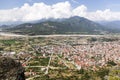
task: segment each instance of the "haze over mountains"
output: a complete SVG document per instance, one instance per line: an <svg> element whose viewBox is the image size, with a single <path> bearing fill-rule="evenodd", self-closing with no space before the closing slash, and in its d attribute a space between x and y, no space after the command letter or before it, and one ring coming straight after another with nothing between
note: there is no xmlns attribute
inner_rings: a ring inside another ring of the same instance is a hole
<svg viewBox="0 0 120 80"><path fill-rule="evenodd" d="M119 20L117 21L112 21L104 22L106 21L99 23L104 26L105 26L105 27L115 31L118 32L120 32L120 21Z"/></svg>
<svg viewBox="0 0 120 80"><path fill-rule="evenodd" d="M112 32L119 32L120 30L117 29L120 29L119 26L119 24L116 24L119 22L112 22L114 23L110 22L109 23L107 22L102 22L100 23L94 22L83 17L74 16L74 17L67 18L57 19L47 19L46 21L46 19L35 21L30 22L16 25L17 24L13 25L9 25L11 26L5 25L4 25L0 27L4 28L5 32L7 29L7 31L19 34L37 35L52 34L104 34ZM115 24L117 25L114 25Z"/></svg>

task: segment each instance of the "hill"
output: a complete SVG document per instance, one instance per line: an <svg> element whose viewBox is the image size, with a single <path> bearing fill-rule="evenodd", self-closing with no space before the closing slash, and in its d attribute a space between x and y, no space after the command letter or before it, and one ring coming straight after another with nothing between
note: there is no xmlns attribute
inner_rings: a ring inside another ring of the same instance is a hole
<svg viewBox="0 0 120 80"><path fill-rule="evenodd" d="M10 28L6 30L13 32L14 33L24 34L33 35L41 35L42 33L42 35L46 34L44 35L49 34L100 34L100 33L105 31L105 28L99 24L94 22L82 17L74 16L74 17L63 19L50 20L50 19L43 22L31 23L26 23L18 25L13 28Z"/></svg>
<svg viewBox="0 0 120 80"><path fill-rule="evenodd" d="M21 64L17 62L13 59L9 57L4 57L0 56L0 80L25 80L24 69Z"/></svg>

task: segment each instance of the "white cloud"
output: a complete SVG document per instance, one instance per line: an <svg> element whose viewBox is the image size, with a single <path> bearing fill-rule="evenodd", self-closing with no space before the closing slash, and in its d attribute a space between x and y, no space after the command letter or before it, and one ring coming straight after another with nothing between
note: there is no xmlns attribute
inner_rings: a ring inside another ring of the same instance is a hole
<svg viewBox="0 0 120 80"><path fill-rule="evenodd" d="M51 12L50 16L54 18L67 18L71 16L72 15L71 10L71 4L69 2L66 2L62 3L58 3L51 6L51 9L50 14Z"/></svg>
<svg viewBox="0 0 120 80"><path fill-rule="evenodd" d="M39 20L44 18L48 19L46 18L67 18L73 16L78 16L85 17L91 20L95 21L108 20L106 21L116 20L120 20L120 12L113 12L109 9L106 9L102 11L103 10L96 10L95 12L91 12L87 11L88 9L85 5L81 5L75 8L72 8L71 4L67 1L65 2L60 2L52 5L48 5L44 3L40 2L42 3L35 3L31 6L27 3L23 5L23 6L19 8L15 8L6 10L0 10L0 22L16 21L26 21Z"/></svg>
<svg viewBox="0 0 120 80"><path fill-rule="evenodd" d="M29 4L25 3L22 7L18 8L11 9L7 10L0 10L0 22L11 21L26 21L37 20L45 18L67 18L71 16L72 15L71 11L72 13L71 9L71 5L70 3L66 1L67 2L63 2L52 5L47 5L43 3L34 3L31 7Z"/></svg>
<svg viewBox="0 0 120 80"><path fill-rule="evenodd" d="M87 15L85 16L83 16L91 20L96 21L109 21L120 20L120 12L113 12L109 9L104 9L106 10L101 11L103 10L98 10L94 12L87 12Z"/></svg>
<svg viewBox="0 0 120 80"><path fill-rule="evenodd" d="M76 4L80 3L76 0L70 0L74 3L78 3Z"/></svg>
<svg viewBox="0 0 120 80"><path fill-rule="evenodd" d="M22 21L27 21L36 20L49 17L49 13L51 10L51 6L47 5L43 3L34 3L33 6L29 6L28 4L25 5L21 8L20 9L24 11L25 11L23 16Z"/></svg>
<svg viewBox="0 0 120 80"><path fill-rule="evenodd" d="M78 16L85 17L87 13L87 7L83 5L82 5L74 9L73 10L73 16Z"/></svg>

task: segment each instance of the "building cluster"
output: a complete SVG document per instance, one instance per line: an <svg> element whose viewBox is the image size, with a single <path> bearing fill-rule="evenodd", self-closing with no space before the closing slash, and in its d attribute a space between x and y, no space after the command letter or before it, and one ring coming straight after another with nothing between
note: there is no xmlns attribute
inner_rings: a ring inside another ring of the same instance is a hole
<svg viewBox="0 0 120 80"><path fill-rule="evenodd" d="M72 40L70 43L69 41L59 42L59 41L54 44L45 45L41 46L38 44L34 44L32 47L31 51L22 51L16 54L16 52L1 52L3 53L2 56L6 56L18 58L22 60L21 62L24 63L22 62L28 61L30 57L34 58L35 57L42 58L47 57L51 57L51 54L60 56L60 58L64 60L73 64L78 69L84 68L87 69L89 68L96 69L97 66L101 67L106 66L109 61L112 61L116 63L117 64L119 64L120 60L120 42L116 41L110 42L105 42L89 43L83 43L79 44L79 42L75 40L74 39L72 43ZM42 56L35 56L35 54L39 54ZM28 63L26 62L24 65L25 65Z"/></svg>
<svg viewBox="0 0 120 80"><path fill-rule="evenodd" d="M85 44L81 44L72 46L67 44L68 45L63 44L65 45L53 45L55 46L49 45L41 47L41 52L43 55L44 56L52 53L60 55L65 60L70 61L78 68L76 69L81 69L82 67L85 68L91 68L89 67L95 68L96 66L103 67L101 66L106 66L108 61L114 61L115 63L119 63L120 59L120 43L116 42L104 42L102 43Z"/></svg>

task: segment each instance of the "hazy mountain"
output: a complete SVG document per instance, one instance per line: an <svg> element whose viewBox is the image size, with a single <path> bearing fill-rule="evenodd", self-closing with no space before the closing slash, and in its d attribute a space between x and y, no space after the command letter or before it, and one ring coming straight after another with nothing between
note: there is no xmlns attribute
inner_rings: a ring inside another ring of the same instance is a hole
<svg viewBox="0 0 120 80"><path fill-rule="evenodd" d="M98 22L105 27L106 28L107 28L113 32L120 32L120 21L101 21L103 22Z"/></svg>
<svg viewBox="0 0 120 80"><path fill-rule="evenodd" d="M105 31L105 28L99 24L94 22L82 17L75 16L75 17L68 18L64 19L52 19L46 20L42 22L41 21L36 23L27 23L15 26L14 28L9 28L8 30L15 33L26 34L32 35L47 34L68 34L72 33L71 34L75 33L88 34L100 34L100 33Z"/></svg>
<svg viewBox="0 0 120 80"><path fill-rule="evenodd" d="M109 28L116 29L120 29L120 21L113 21L109 22L103 22L99 24L101 24Z"/></svg>

